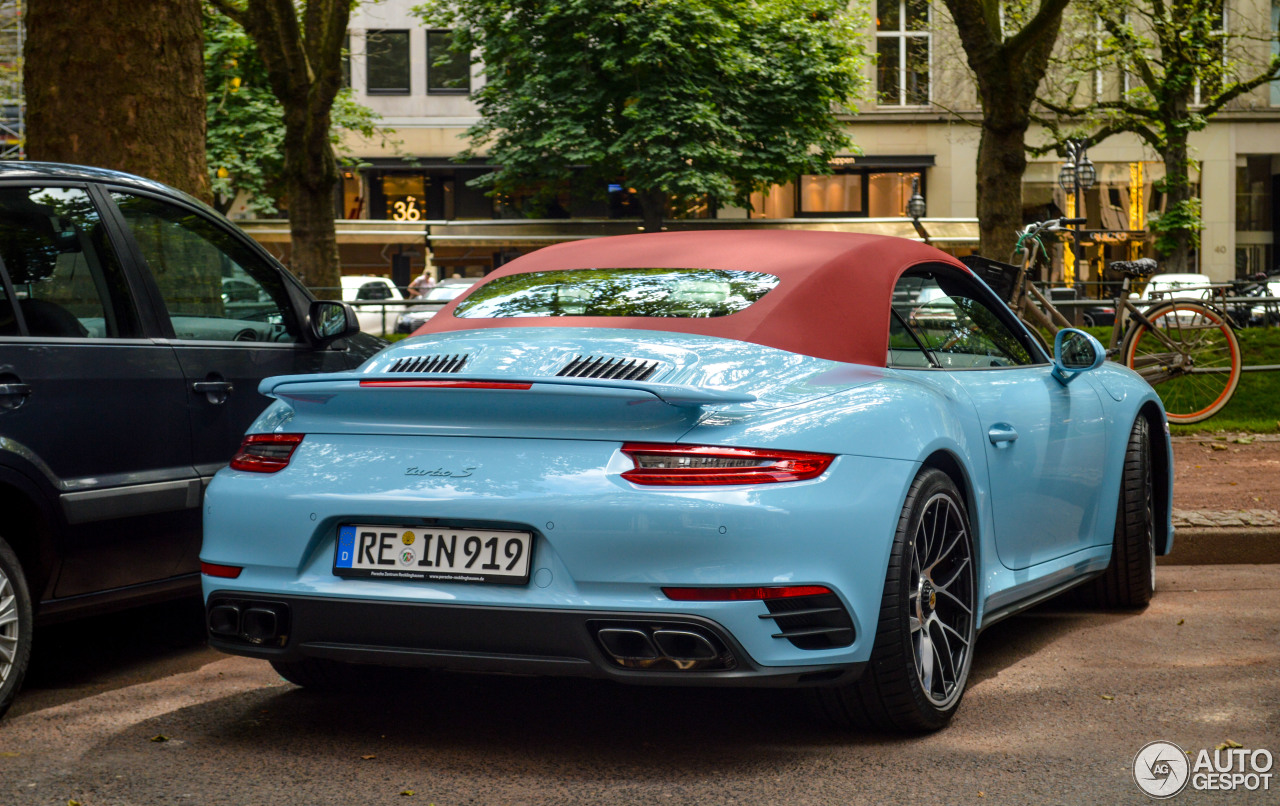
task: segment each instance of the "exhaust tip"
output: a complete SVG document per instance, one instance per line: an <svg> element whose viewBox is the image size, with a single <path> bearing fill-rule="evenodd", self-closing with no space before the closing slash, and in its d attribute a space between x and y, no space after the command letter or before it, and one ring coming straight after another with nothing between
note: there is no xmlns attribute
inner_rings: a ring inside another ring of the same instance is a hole
<svg viewBox="0 0 1280 806"><path fill-rule="evenodd" d="M616 660L623 661L650 661L659 659L659 654L648 634L642 630L627 628L604 628L597 631L597 636L606 652Z"/></svg>
<svg viewBox="0 0 1280 806"><path fill-rule="evenodd" d="M627 669L649 671L688 671L727 670L736 667L736 660L723 641L711 630L697 624L683 623L656 623L596 622L590 625L601 648L612 663Z"/></svg>
<svg viewBox="0 0 1280 806"><path fill-rule="evenodd" d="M653 640L664 656L679 661L711 661L721 654L709 638L700 633L687 630L675 630L663 629L654 631L652 635Z"/></svg>

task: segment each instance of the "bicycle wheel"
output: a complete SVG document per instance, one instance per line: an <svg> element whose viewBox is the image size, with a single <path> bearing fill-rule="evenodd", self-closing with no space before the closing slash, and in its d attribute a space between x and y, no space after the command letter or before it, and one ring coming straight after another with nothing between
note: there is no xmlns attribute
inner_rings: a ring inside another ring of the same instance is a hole
<svg viewBox="0 0 1280 806"><path fill-rule="evenodd" d="M1239 345L1230 324L1223 315L1212 308L1193 300L1171 300L1148 309L1145 314L1151 326L1137 320L1127 334L1122 350L1125 365L1136 371L1156 389L1165 405L1168 422L1183 424L1196 423L1211 417L1224 407L1236 389L1240 376L1242 363Z"/></svg>

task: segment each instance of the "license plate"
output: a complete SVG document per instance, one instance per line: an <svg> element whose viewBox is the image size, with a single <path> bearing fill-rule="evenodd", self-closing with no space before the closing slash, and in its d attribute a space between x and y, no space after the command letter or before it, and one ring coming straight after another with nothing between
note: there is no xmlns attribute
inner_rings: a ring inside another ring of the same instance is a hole
<svg viewBox="0 0 1280 806"><path fill-rule="evenodd" d="M460 582L520 584L528 582L533 538L529 532L461 529L445 527L415 528L399 526L354 524L339 526L333 573L342 577Z"/></svg>

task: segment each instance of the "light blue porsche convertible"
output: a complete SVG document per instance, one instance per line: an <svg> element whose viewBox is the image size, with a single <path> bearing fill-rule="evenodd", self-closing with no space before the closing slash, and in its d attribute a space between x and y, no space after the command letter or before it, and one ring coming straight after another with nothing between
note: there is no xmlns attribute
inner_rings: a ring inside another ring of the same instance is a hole
<svg viewBox="0 0 1280 806"><path fill-rule="evenodd" d="M1054 356L963 263L931 247L899 239L825 232L719 231L635 235L558 245L528 254L496 271L409 338L348 373L270 378L260 388L274 400L208 489L202 564L210 643L219 650L269 660L284 678L304 686L342 690L374 664L500 673L594 676L632 683L805 686L835 721L885 730L928 731L946 725L964 693L977 633L1000 619L1077 586L1105 607L1142 608L1154 592L1155 556L1170 550L1171 454L1161 401L1135 373L1103 360L1103 347L1081 330L1059 333Z"/></svg>

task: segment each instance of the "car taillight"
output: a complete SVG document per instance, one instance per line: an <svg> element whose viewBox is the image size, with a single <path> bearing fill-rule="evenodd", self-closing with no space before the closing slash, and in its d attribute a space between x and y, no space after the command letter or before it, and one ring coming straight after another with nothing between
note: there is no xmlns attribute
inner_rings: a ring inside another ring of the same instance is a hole
<svg viewBox="0 0 1280 806"><path fill-rule="evenodd" d="M230 462L230 467L236 470L266 473L274 473L287 467L293 453L304 438L304 434L254 434L245 437L238 451Z"/></svg>
<svg viewBox="0 0 1280 806"><path fill-rule="evenodd" d="M665 587L661 590L670 600L679 601L710 602L715 601L750 601L832 594L831 590L825 586L809 585L794 586L736 587Z"/></svg>
<svg viewBox="0 0 1280 806"><path fill-rule="evenodd" d="M238 578L243 569L243 567L201 562L201 571L204 575L221 578L233 579Z"/></svg>
<svg viewBox="0 0 1280 806"><path fill-rule="evenodd" d="M816 478L826 471L835 457L829 454L712 446L663 445L639 443L623 444L622 451L634 461L634 468L623 473L622 477L634 483L644 485L732 485L786 482Z"/></svg>

